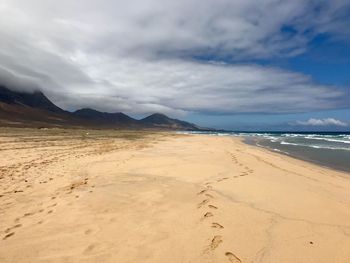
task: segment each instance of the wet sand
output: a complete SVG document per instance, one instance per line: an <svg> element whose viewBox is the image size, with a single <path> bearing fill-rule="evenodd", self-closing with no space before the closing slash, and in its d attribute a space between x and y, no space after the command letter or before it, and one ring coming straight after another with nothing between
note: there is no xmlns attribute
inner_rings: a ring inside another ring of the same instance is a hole
<svg viewBox="0 0 350 263"><path fill-rule="evenodd" d="M243 143L237 138L138 132L54 131L15 130L1 129L0 134L0 262L266 262L350 262L350 175L324 168Z"/></svg>

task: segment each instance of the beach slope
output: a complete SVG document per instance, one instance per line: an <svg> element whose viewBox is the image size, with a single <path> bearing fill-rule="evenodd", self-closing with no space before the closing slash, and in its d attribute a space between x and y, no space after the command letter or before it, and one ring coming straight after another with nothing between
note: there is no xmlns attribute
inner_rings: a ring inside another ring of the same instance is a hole
<svg viewBox="0 0 350 263"><path fill-rule="evenodd" d="M261 262L272 263L302 262L309 263L350 262L350 186L349 175L321 167L242 143L238 138L194 135L177 135L168 133L136 134L132 132L121 135L116 132L64 132L32 131L10 132L5 130L0 133L1 152L0 201L0 262L226 262Z"/></svg>

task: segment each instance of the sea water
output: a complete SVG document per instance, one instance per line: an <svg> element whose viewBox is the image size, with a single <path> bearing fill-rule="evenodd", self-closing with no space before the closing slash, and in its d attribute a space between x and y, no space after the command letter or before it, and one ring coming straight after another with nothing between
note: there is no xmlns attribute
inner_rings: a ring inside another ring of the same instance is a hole
<svg viewBox="0 0 350 263"><path fill-rule="evenodd" d="M316 163L325 166L344 171L350 172L350 132L345 132L341 133L335 132L277 132L189 132L192 133L197 133L208 134L218 136L235 136L244 137L246 142L252 144L267 148L274 151Z"/></svg>

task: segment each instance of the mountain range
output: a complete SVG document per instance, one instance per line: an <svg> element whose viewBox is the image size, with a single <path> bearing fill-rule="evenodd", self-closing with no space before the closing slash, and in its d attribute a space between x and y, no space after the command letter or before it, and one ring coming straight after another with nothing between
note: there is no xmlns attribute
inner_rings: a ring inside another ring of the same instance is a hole
<svg viewBox="0 0 350 263"><path fill-rule="evenodd" d="M121 112L113 113L103 112L88 108L80 109L74 112L66 111L57 106L52 102L40 91L29 92L12 90L3 85L0 85L0 126L29 127L67 127L108 128L147 129L182 130L210 130L198 126L192 123L170 118L164 114L156 113L140 120L135 119Z"/></svg>

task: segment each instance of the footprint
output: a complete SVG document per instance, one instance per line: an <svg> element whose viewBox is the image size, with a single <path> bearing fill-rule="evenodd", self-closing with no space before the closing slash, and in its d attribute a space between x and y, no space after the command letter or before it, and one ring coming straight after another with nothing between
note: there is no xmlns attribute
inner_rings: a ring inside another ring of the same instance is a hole
<svg viewBox="0 0 350 263"><path fill-rule="evenodd" d="M86 234L84 235L88 235L92 233L93 231L91 229L87 229L84 233Z"/></svg>
<svg viewBox="0 0 350 263"><path fill-rule="evenodd" d="M221 243L223 242L222 237L222 236L217 235L216 237L215 235L211 242L210 247L211 250L215 250L220 244Z"/></svg>
<svg viewBox="0 0 350 263"><path fill-rule="evenodd" d="M212 223L212 228L224 229L222 228L224 228L221 224L217 223L213 222L215 223Z"/></svg>
<svg viewBox="0 0 350 263"><path fill-rule="evenodd" d="M209 202L209 199L206 199L204 200L200 203L198 204L198 208L200 208Z"/></svg>
<svg viewBox="0 0 350 263"><path fill-rule="evenodd" d="M34 212L28 212L30 213L25 213L23 217L31 216L35 214Z"/></svg>
<svg viewBox="0 0 350 263"><path fill-rule="evenodd" d="M217 209L219 208L213 205L208 205L209 208L213 209Z"/></svg>
<svg viewBox="0 0 350 263"><path fill-rule="evenodd" d="M210 212L208 212L204 214L204 216L205 218L210 217L212 217L214 215Z"/></svg>
<svg viewBox="0 0 350 263"><path fill-rule="evenodd" d="M234 263L238 263L242 262L236 255L230 252L226 252L225 254L229 260L230 262Z"/></svg>
<svg viewBox="0 0 350 263"><path fill-rule="evenodd" d="M230 178L225 177L223 178L221 178L216 181L219 182L229 179Z"/></svg>
<svg viewBox="0 0 350 263"><path fill-rule="evenodd" d="M196 194L199 195L204 194L207 190L208 192L208 189L205 189Z"/></svg>
<svg viewBox="0 0 350 263"><path fill-rule="evenodd" d="M22 224L16 224L15 226L8 228L3 232L8 233L13 229L18 228L22 226Z"/></svg>
<svg viewBox="0 0 350 263"><path fill-rule="evenodd" d="M14 235L15 233L16 232L12 232L8 234L3 237L3 241L4 240Z"/></svg>
<svg viewBox="0 0 350 263"><path fill-rule="evenodd" d="M206 194L204 195L210 198L215 198L210 194Z"/></svg>
<svg viewBox="0 0 350 263"><path fill-rule="evenodd" d="M90 251L94 250L95 246L96 245L92 244L90 245L86 248L84 252L87 253L92 252Z"/></svg>

